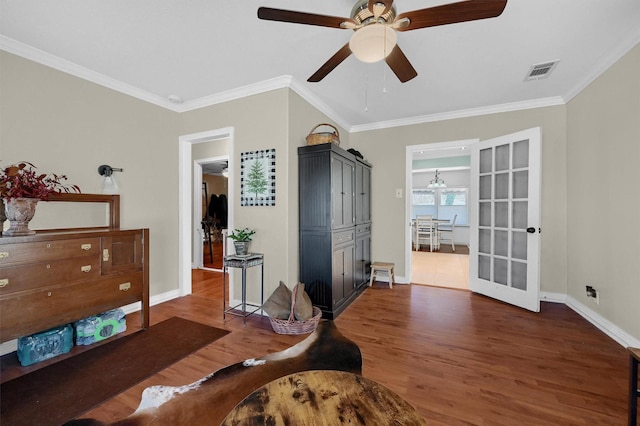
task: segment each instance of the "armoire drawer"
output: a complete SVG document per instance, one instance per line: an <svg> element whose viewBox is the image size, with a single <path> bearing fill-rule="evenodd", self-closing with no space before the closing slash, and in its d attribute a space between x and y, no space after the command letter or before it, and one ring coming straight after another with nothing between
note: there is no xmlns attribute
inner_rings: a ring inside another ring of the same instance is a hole
<svg viewBox="0 0 640 426"><path fill-rule="evenodd" d="M68 259L56 260L0 268L0 297L18 292L31 290L43 287L48 287L63 284L68 284L85 280L93 280L100 276L100 259L98 255Z"/></svg>
<svg viewBox="0 0 640 426"><path fill-rule="evenodd" d="M101 242L100 238L77 238L75 239L42 241L19 243L0 246L0 267L28 263L43 262L61 259L90 256L98 256L101 250Z"/></svg>
<svg viewBox="0 0 640 426"><path fill-rule="evenodd" d="M335 232L333 234L333 246L336 246L355 241L354 240L354 229L349 229L351 230Z"/></svg>
<svg viewBox="0 0 640 426"><path fill-rule="evenodd" d="M369 233L371 232L371 224L369 223L367 224L357 225L356 228L356 235L359 235Z"/></svg>

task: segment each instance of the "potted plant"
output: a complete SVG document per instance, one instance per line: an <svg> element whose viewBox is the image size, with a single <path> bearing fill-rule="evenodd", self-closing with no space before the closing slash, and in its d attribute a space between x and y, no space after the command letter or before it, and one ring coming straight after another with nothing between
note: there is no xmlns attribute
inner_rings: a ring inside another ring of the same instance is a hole
<svg viewBox="0 0 640 426"><path fill-rule="evenodd" d="M249 244L252 239L252 237L255 233L255 231L248 228L242 229L235 229L227 236L233 240L234 240L234 244L236 255L248 255L248 250Z"/></svg>
<svg viewBox="0 0 640 426"><path fill-rule="evenodd" d="M36 233L28 228L28 224L35 214L35 209L38 201L47 200L51 194L66 192L72 192L81 193L80 188L76 185L66 185L62 182L68 179L65 175L49 174L43 174L37 173L33 164L26 162L20 162L0 170L0 197L3 203L6 216L10 223L10 227L3 232L3 236L14 236L35 234Z"/></svg>

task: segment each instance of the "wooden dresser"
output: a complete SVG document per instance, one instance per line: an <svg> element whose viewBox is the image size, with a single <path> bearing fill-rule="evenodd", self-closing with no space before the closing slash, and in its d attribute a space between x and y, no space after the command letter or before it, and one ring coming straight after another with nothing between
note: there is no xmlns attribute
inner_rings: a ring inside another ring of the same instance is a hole
<svg viewBox="0 0 640 426"><path fill-rule="evenodd" d="M112 309L136 302L142 301L141 328L149 327L149 229L124 230L109 228L90 229L80 228L66 230L38 231L35 235L20 237L0 237L0 342L6 341L68 323Z"/></svg>

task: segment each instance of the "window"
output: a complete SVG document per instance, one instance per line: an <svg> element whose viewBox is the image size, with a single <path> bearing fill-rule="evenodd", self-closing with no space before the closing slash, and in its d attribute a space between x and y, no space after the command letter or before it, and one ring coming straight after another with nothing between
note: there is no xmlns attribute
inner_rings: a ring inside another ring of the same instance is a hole
<svg viewBox="0 0 640 426"><path fill-rule="evenodd" d="M457 189L443 189L439 190L440 200L440 206L467 206L467 190L463 188L459 188Z"/></svg>
<svg viewBox="0 0 640 426"><path fill-rule="evenodd" d="M457 213L456 225L468 225L468 188L464 187L457 187L455 188L427 189L417 188L412 190L412 219L419 215L431 215L439 219L447 219L452 220Z"/></svg>
<svg viewBox="0 0 640 426"><path fill-rule="evenodd" d="M435 206L436 191L431 189L418 189L412 191L412 205L420 205Z"/></svg>

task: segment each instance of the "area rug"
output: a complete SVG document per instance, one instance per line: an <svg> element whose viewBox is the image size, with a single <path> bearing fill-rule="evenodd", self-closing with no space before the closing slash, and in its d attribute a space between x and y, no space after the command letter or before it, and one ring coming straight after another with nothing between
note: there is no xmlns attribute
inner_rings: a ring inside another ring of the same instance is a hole
<svg viewBox="0 0 640 426"><path fill-rule="evenodd" d="M78 416L214 341L226 335L228 331L176 317L172 317L147 329L118 339L4 383L0 386L0 425L7 426L35 425L44 426L58 426Z"/></svg>
<svg viewBox="0 0 640 426"><path fill-rule="evenodd" d="M450 244L441 244L440 249L436 251L440 253L453 254L458 254L469 255L469 247L466 245L460 244L462 245L456 245L455 253L452 249ZM422 244L419 251L424 252L430 252L430 246L427 244Z"/></svg>

